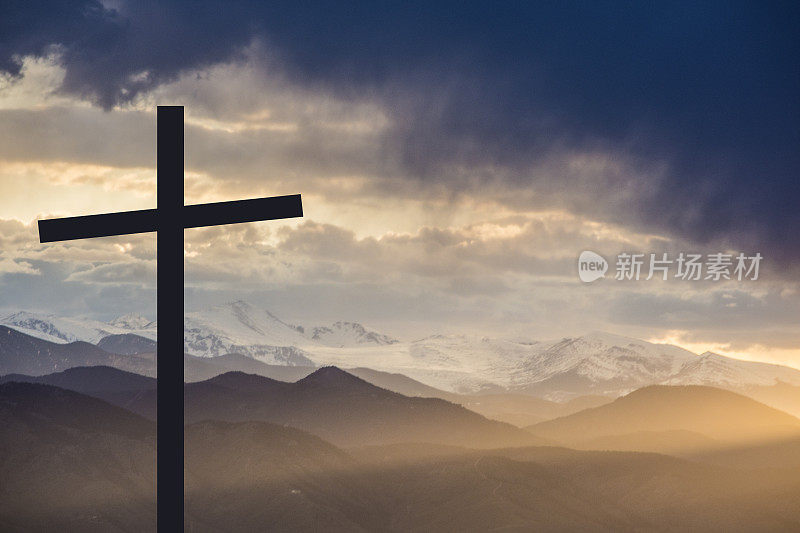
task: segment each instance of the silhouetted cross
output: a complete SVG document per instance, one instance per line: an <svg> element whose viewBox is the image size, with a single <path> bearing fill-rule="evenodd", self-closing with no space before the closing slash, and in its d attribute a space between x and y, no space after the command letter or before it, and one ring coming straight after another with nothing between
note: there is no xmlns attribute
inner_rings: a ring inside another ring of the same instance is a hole
<svg viewBox="0 0 800 533"><path fill-rule="evenodd" d="M303 217L300 194L236 201L184 206L184 160L183 106L157 106L157 209L121 212L38 221L40 242L49 242L157 231L157 317L158 323L157 356L157 506L159 531L183 531L184 398L183 393L184 374L183 357L184 350L183 305L184 272L183 267L183 230L188 228L297 217Z"/></svg>

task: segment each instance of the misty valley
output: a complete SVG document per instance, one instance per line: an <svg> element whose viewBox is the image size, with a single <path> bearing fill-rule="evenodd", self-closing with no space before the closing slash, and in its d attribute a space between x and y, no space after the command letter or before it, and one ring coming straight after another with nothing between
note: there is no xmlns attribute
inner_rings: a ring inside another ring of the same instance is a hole
<svg viewBox="0 0 800 533"><path fill-rule="evenodd" d="M797 530L800 524L800 372L787 367L739 361L601 333L549 342L437 337L407 343L347 322L316 328L298 328L241 301L187 316L185 366L185 522L187 531L532 531ZM15 312L0 321L0 379L1 455L0 528L4 531L155 531L155 476L155 324L134 315L105 324ZM464 365L464 361L491 360L492 373Z"/></svg>

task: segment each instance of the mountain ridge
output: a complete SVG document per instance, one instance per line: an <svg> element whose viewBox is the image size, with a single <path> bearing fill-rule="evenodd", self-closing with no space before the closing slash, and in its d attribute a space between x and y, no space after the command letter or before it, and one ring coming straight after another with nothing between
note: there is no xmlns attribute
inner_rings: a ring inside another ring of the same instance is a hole
<svg viewBox="0 0 800 533"><path fill-rule="evenodd" d="M187 314L185 322L186 354L211 360L211 366L194 359L198 377L206 377L215 370L214 358L230 358L234 354L274 366L309 368L332 365L342 368L369 367L379 371L404 375L421 383L449 393L483 394L494 393L522 393L560 402L583 396L620 396L649 385L662 384L674 385L705 384L741 391L747 388L776 386L782 383L800 387L800 370L780 365L739 360L713 353L697 355L680 347L595 331L581 336L548 341L512 340L473 335L433 335L410 342L401 342L352 322L338 321L331 327L310 329L292 325L266 310L240 300ZM8 315L0 322L13 329L61 344L79 334L94 339L111 329L116 331L97 340L98 345L110 352L153 358L149 351L154 345L155 323L137 315L122 316L103 326L91 321L82 324L79 320L52 317L29 323L33 315L21 312ZM4 372L42 373L65 368L66 360L44 370L0 368ZM233 366L248 367L248 360L241 359ZM121 329L117 326L140 327L144 330ZM118 360L121 365L137 361ZM99 359L94 364L109 364ZM36 360L27 353L29 362Z"/></svg>
<svg viewBox="0 0 800 533"><path fill-rule="evenodd" d="M509 445L531 444L543 441L509 424L490 420L461 406L436 398L419 398L409 397L378 387L337 368L328 367L318 370L295 383L287 383L242 373L228 373L204 382L185 384L187 422L215 419L232 422L254 420L290 425L315 434L335 444L403 442L414 441L441 443L470 442L479 448L505 443Z"/></svg>
<svg viewBox="0 0 800 533"><path fill-rule="evenodd" d="M532 433L563 442L569 445L581 447L593 440L600 440L646 433L678 431L689 432L713 439L716 446L783 439L787 437L800 437L800 419L789 414L737 393L719 388L696 385L677 386L655 385L639 389L610 403L537 424L527 428Z"/></svg>
<svg viewBox="0 0 800 533"><path fill-rule="evenodd" d="M278 531L485 531L498 528L514 531L638 531L649 530L780 531L797 529L800 519L796 498L800 484L796 469L776 468L738 470L649 453L582 451L553 447L523 447L483 450L424 445L393 445L344 450L319 436L280 424L255 421L230 422L206 420L186 426L186 521L188 528L206 531L261 531L266 523ZM4 483L0 484L0 511L5 531L153 531L156 523L155 480L155 425L88 397L42 385L0 384L0 444ZM60 409L76 420L53 418L47 404L50 393L58 394ZM27 409L15 411L8 406L26 402ZM27 390L28 397L11 389ZM36 431L25 430L36 423Z"/></svg>

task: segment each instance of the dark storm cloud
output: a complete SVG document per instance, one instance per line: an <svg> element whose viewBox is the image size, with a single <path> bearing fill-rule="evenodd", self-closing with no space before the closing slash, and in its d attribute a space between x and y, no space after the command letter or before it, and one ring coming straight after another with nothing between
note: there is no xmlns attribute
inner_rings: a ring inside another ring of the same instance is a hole
<svg viewBox="0 0 800 533"><path fill-rule="evenodd" d="M61 52L66 71L62 89L90 99L106 108L131 99L140 92L174 79L180 72L228 60L253 37L248 20L235 1L222 3L207 1L177 2L137 1L121 3L119 9L107 9L102 2L91 0L56 0L41 2L12 1L4 3L3 16L0 20L0 69L12 75L20 74L20 56L33 55L42 56L53 52L54 45Z"/></svg>
<svg viewBox="0 0 800 533"><path fill-rule="evenodd" d="M706 243L721 242L740 249L761 250L773 261L789 265L800 259L800 242L795 233L800 224L800 73L799 4L790 2L622 3L505 3L465 4L452 2L355 3L243 2L129 2L114 10L89 2L20 3L4 10L0 67L17 74L15 55L46 54L50 45L60 45L66 72L63 89L109 107L193 69L233 59L256 38L278 55L293 82L333 91L341 97L375 94L392 114L392 126L384 141L386 154L400 162L410 180L449 182L455 189L500 179L509 186L554 192L544 199L587 211L594 217ZM633 163L633 176L598 177L594 183L535 173L537 160L573 150L622 154ZM631 195L625 209L601 199Z"/></svg>

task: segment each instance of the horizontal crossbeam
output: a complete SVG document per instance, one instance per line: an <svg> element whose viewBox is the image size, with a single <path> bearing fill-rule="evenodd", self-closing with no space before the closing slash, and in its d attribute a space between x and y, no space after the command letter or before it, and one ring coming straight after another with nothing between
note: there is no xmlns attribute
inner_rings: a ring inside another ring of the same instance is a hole
<svg viewBox="0 0 800 533"><path fill-rule="evenodd" d="M177 222L184 228L190 228L299 217L303 217L301 194L184 206L181 211L181 220ZM132 211L41 220L38 221L40 243L53 242L96 237L113 236L157 231L159 226L158 209Z"/></svg>
<svg viewBox="0 0 800 533"><path fill-rule="evenodd" d="M157 231L157 209L143 210L51 219L38 220L39 236L42 243L127 234L150 232Z"/></svg>
<svg viewBox="0 0 800 533"><path fill-rule="evenodd" d="M183 228L192 228L208 226L290 218L303 216L301 194L291 195L194 205L184 206L182 212Z"/></svg>

